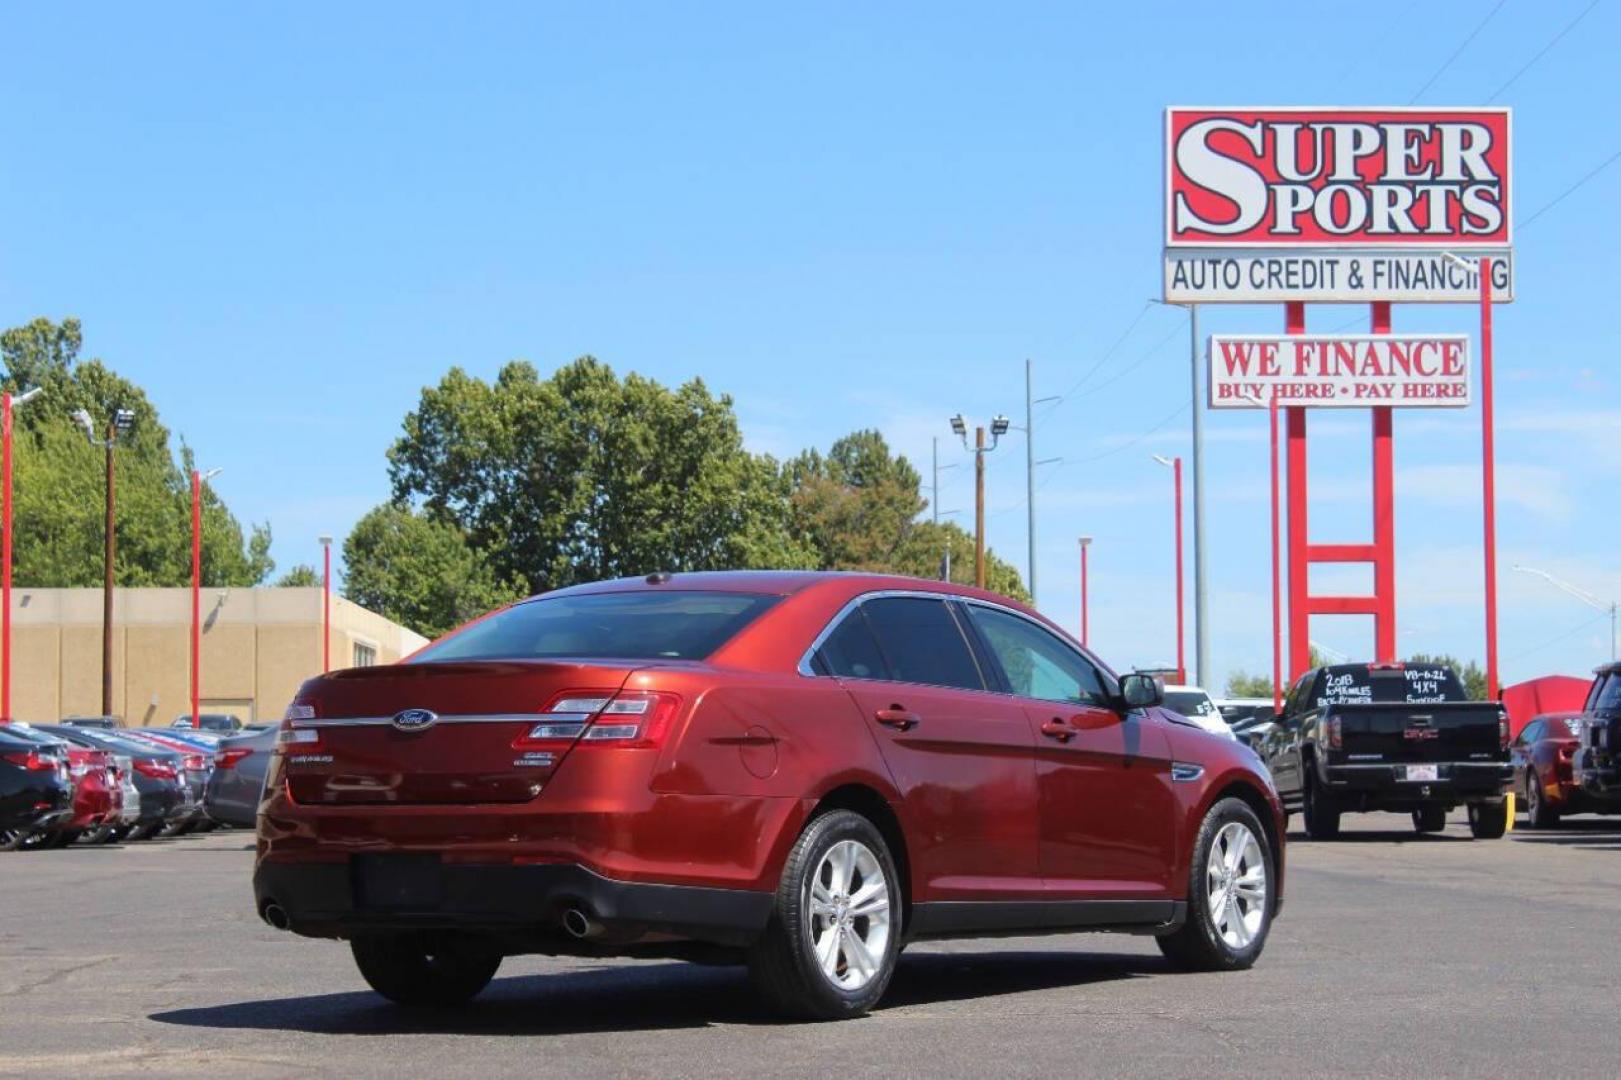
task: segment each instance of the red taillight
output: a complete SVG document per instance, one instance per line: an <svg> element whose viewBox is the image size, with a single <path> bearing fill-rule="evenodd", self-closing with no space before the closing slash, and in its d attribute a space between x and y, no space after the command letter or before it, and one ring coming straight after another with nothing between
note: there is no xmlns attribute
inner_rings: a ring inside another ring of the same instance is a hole
<svg viewBox="0 0 1621 1080"><path fill-rule="evenodd" d="M1330 717L1325 724L1328 747L1332 749L1341 749L1343 744L1342 735L1342 723L1340 717Z"/></svg>
<svg viewBox="0 0 1621 1080"><path fill-rule="evenodd" d="M28 751L5 754L0 756L10 763L30 771L55 771L61 763L56 758L43 756L37 751Z"/></svg>
<svg viewBox="0 0 1621 1080"><path fill-rule="evenodd" d="M207 766L204 756L201 754L187 754L184 759L184 767L186 771L193 772L198 772L205 771Z"/></svg>
<svg viewBox="0 0 1621 1080"><path fill-rule="evenodd" d="M220 751L215 755L215 769L226 770L231 769L242 760L251 755L252 750L243 748L233 748Z"/></svg>
<svg viewBox="0 0 1621 1080"><path fill-rule="evenodd" d="M1561 744L1558 748L1558 757L1561 762L1566 763L1571 762L1577 744L1571 743Z"/></svg>
<svg viewBox="0 0 1621 1080"><path fill-rule="evenodd" d="M133 763L135 770L152 779L167 780L176 778L178 774L173 765L154 759L135 759Z"/></svg>
<svg viewBox="0 0 1621 1080"><path fill-rule="evenodd" d="M662 692L634 690L611 691L568 691L553 700L534 726L512 743L515 749L579 742L641 748L661 746L680 703L679 696Z"/></svg>

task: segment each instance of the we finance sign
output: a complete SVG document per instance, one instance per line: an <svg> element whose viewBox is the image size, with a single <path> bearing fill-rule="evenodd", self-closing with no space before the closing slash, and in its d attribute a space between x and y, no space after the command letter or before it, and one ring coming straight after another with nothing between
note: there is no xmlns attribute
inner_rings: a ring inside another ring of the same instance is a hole
<svg viewBox="0 0 1621 1080"><path fill-rule="evenodd" d="M1467 335L1346 335L1233 336L1213 335L1209 340L1209 403L1212 408L1264 408L1276 397L1280 406L1345 407L1464 407L1470 402L1469 352Z"/></svg>
<svg viewBox="0 0 1621 1080"><path fill-rule="evenodd" d="M1501 109L1301 108L1177 108L1167 109L1165 120L1165 298L1172 302L1259 302L1478 301L1480 256L1486 256L1494 299L1512 299L1512 179L1510 167L1510 111Z"/></svg>

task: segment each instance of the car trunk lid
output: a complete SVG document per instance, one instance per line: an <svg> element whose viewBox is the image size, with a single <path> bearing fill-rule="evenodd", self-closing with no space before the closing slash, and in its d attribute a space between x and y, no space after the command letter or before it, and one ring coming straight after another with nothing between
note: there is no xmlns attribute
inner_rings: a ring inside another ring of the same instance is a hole
<svg viewBox="0 0 1621 1080"><path fill-rule="evenodd" d="M582 731L586 717L545 712L562 695L615 694L638 665L625 662L529 661L469 661L391 665L337 672L306 684L297 701L282 742L287 789L295 801L311 805L372 804L385 805L519 803L538 797Z"/></svg>

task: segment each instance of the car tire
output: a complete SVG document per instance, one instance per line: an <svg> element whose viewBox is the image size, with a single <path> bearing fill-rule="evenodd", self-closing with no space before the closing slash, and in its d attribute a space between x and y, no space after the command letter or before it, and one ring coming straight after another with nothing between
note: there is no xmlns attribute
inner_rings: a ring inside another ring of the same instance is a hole
<svg viewBox="0 0 1621 1080"><path fill-rule="evenodd" d="M79 842L86 845L98 845L110 842L118 838L119 830L117 826L101 825L88 830L79 838Z"/></svg>
<svg viewBox="0 0 1621 1080"><path fill-rule="evenodd" d="M1443 832L1445 828L1447 815L1446 808L1440 805L1426 805L1413 810L1411 814L1415 829L1419 834Z"/></svg>
<svg viewBox="0 0 1621 1080"><path fill-rule="evenodd" d="M18 829L0 829L0 851L15 851L23 848L24 842L30 835L26 830Z"/></svg>
<svg viewBox="0 0 1621 1080"><path fill-rule="evenodd" d="M1525 789L1525 806L1528 826L1537 829L1550 829L1558 827L1559 815L1548 803L1539 778L1534 768L1527 770Z"/></svg>
<svg viewBox="0 0 1621 1080"><path fill-rule="evenodd" d="M1472 835L1478 839L1495 839L1503 837L1507 830L1507 805L1505 800L1493 803L1471 803L1468 807L1468 817Z"/></svg>
<svg viewBox="0 0 1621 1080"><path fill-rule="evenodd" d="M884 994L897 965L902 927L901 879L884 837L868 819L852 811L836 810L815 817L806 827L787 858L766 929L748 953L750 976L758 991L777 1012L802 1020L833 1020L857 1017L871 1009Z"/></svg>
<svg viewBox="0 0 1621 1080"><path fill-rule="evenodd" d="M1330 840L1338 837L1341 823L1341 810L1326 793L1322 792L1314 777L1308 772L1302 800L1302 815L1307 835L1314 840Z"/></svg>
<svg viewBox="0 0 1621 1080"><path fill-rule="evenodd" d="M360 973L373 990L397 1004L415 1008L451 1008L465 1004L483 990L493 978L503 958L500 953L475 941L454 935L414 934L362 935L351 940L351 951Z"/></svg>
<svg viewBox="0 0 1621 1080"><path fill-rule="evenodd" d="M1259 817L1247 803L1234 797L1219 801L1206 815L1194 844L1187 897L1188 915L1180 929L1156 939L1162 952L1175 967L1194 971L1229 971L1250 968L1263 950L1274 910L1276 872L1271 848Z"/></svg>
<svg viewBox="0 0 1621 1080"><path fill-rule="evenodd" d="M122 839L129 842L143 841L149 839L164 827L162 822L146 822L137 824L130 828Z"/></svg>

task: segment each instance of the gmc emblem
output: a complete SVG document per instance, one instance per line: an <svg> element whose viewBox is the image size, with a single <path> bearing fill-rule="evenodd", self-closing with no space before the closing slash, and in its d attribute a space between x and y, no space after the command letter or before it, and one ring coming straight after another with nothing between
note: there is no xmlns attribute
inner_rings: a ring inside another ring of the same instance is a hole
<svg viewBox="0 0 1621 1080"><path fill-rule="evenodd" d="M1431 728L1415 727L1411 727L1404 730L1404 737L1409 740L1429 740L1438 738L1439 734L1438 730Z"/></svg>

